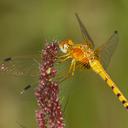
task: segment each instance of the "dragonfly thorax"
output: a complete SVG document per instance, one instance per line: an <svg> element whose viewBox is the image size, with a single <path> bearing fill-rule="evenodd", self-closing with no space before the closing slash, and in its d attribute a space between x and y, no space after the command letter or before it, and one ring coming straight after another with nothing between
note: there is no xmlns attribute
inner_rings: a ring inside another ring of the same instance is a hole
<svg viewBox="0 0 128 128"><path fill-rule="evenodd" d="M59 41L59 46L60 50L65 54L68 54L66 56L68 57L66 58L71 58L75 60L76 61L78 61L82 63L89 63L90 60L94 58L94 51L92 49L91 50L87 44L83 44L79 43L80 44L74 44L72 40L64 40L60 42Z"/></svg>
<svg viewBox="0 0 128 128"><path fill-rule="evenodd" d="M82 63L88 63L89 61L90 60L94 58L94 54L93 50L92 50L88 47L85 45L77 45L77 44L73 46L71 50L71 54L72 58L76 60L76 61L80 61Z"/></svg>

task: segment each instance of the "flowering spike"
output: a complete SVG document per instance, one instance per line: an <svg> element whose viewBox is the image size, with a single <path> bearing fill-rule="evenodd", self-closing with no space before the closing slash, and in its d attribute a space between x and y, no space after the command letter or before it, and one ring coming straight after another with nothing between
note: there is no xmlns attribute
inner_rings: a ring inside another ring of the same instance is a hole
<svg viewBox="0 0 128 128"><path fill-rule="evenodd" d="M39 84L35 92L35 95L37 99L37 104L38 102L39 109L36 113L36 116L38 123L39 128L64 128L64 123L61 110L61 106L59 102L59 96L58 98L59 88L59 84L55 81L52 78L56 76L56 72L57 72L55 67L54 66L55 60L56 62L56 58L58 51L58 45L57 41L53 41L51 44L47 44L43 50L42 51L42 62L40 66L40 79Z"/></svg>

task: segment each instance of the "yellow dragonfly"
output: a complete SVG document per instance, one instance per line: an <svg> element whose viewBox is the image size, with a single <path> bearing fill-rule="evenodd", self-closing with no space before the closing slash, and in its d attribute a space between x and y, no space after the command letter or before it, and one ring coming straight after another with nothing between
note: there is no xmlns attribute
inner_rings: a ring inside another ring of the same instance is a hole
<svg viewBox="0 0 128 128"><path fill-rule="evenodd" d="M114 94L118 97L119 100L128 111L128 102L124 95L123 94L117 86L115 82L114 82L106 71L105 69L108 65L111 57L117 45L118 41L118 33L116 30L113 34L109 39L107 42L97 49L94 49L94 43L87 31L87 30L78 15L79 14L75 14L79 24L84 40L84 42L75 44L72 40L64 40L59 43L59 47L62 52L65 55L60 56L60 59L63 61L70 59L72 60L71 63L69 70L69 74L74 75L75 69L79 67L81 68L82 67L93 70L96 73L103 79L112 90Z"/></svg>

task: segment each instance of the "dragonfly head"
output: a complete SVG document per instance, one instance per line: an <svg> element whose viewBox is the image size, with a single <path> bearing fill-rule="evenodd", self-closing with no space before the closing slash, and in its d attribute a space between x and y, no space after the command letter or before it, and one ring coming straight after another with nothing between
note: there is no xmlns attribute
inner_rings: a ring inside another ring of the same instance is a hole
<svg viewBox="0 0 128 128"><path fill-rule="evenodd" d="M67 53L71 48L73 44L72 40L64 40L59 42L59 46L60 50L64 53Z"/></svg>

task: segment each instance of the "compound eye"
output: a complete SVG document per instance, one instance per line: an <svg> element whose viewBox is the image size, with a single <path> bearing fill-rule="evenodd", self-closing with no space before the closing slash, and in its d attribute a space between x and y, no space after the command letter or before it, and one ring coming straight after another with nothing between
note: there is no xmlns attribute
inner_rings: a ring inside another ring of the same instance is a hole
<svg viewBox="0 0 128 128"><path fill-rule="evenodd" d="M64 49L68 49L69 46L66 44L64 44Z"/></svg>
<svg viewBox="0 0 128 128"><path fill-rule="evenodd" d="M68 45L66 44L62 44L64 45L60 45L60 49L63 53L67 53L68 47Z"/></svg>
<svg viewBox="0 0 128 128"><path fill-rule="evenodd" d="M67 53L68 47L67 43L66 45L65 43L62 48L61 47L61 51L64 53Z"/></svg>

